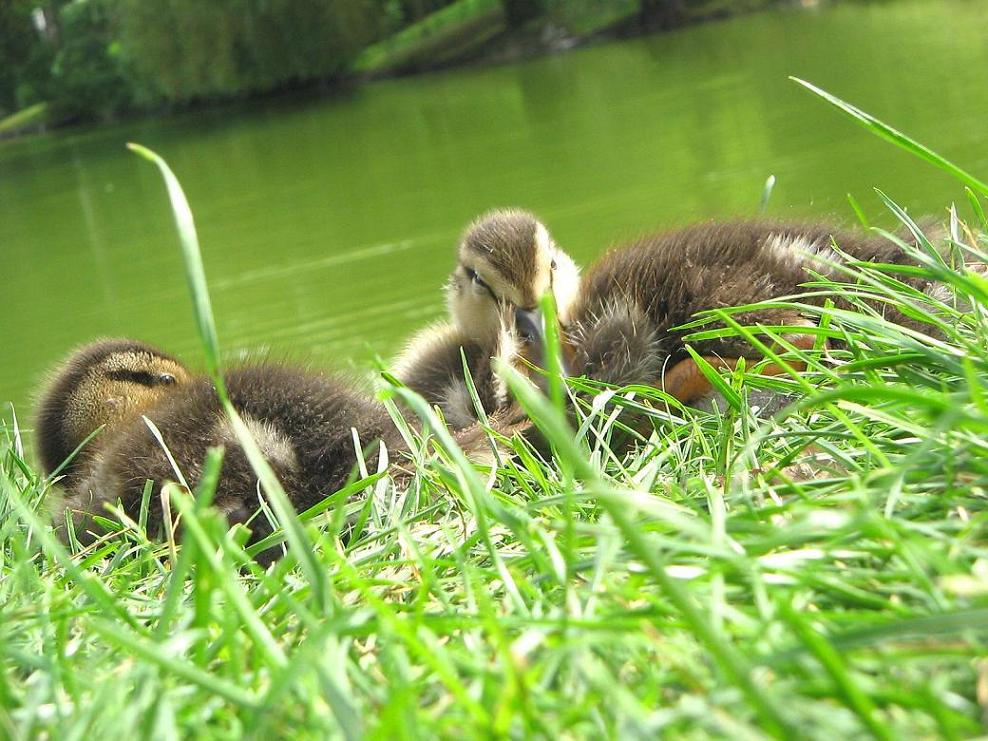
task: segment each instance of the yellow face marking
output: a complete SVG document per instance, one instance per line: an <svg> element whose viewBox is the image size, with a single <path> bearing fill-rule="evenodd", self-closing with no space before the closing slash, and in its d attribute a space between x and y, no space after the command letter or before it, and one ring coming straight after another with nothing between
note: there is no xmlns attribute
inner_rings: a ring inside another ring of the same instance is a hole
<svg viewBox="0 0 988 741"><path fill-rule="evenodd" d="M161 357L124 353L109 356L90 371L68 399L64 424L69 437L78 444L101 426L115 424L150 407L189 379L189 372L175 362Z"/></svg>

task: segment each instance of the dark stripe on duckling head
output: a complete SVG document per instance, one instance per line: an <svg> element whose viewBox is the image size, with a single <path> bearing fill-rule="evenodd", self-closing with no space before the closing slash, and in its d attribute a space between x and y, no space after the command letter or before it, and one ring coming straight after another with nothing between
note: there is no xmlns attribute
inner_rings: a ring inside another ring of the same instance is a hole
<svg viewBox="0 0 988 741"><path fill-rule="evenodd" d="M464 249L479 255L509 283L519 286L525 285L536 271L538 252L536 241L538 222L531 214L518 210L502 210L485 214L468 228L463 240Z"/></svg>
<svg viewBox="0 0 988 741"><path fill-rule="evenodd" d="M107 379L134 383L150 387L175 385L176 381L175 376L169 373L155 373L143 370L121 369L111 370L106 372Z"/></svg>

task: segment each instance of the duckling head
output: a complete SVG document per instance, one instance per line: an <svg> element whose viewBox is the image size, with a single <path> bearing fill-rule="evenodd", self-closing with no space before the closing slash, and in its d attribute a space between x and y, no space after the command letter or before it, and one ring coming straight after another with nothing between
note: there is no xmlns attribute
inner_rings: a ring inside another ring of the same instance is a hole
<svg viewBox="0 0 988 741"><path fill-rule="evenodd" d="M463 234L458 251L458 264L447 285L447 302L451 318L463 334L479 342L499 344L506 330L512 332L520 342L532 348L532 356L539 357L544 331L539 302L544 293L551 291L555 299L559 321L565 326L579 286L579 272L573 260L556 245L545 226L529 212L515 209L489 211L472 223Z"/></svg>
<svg viewBox="0 0 988 741"><path fill-rule="evenodd" d="M37 414L36 434L39 457L47 475L59 467L93 432L102 427L111 427L146 410L191 378L186 368L175 359L147 344L126 339L103 339L77 349L56 369L41 396ZM74 465L70 465L65 471L68 478Z"/></svg>

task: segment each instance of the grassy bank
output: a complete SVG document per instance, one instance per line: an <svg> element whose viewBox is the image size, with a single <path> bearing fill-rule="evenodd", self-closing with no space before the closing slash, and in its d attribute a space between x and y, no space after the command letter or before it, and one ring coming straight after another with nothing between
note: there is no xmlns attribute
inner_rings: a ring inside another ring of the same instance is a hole
<svg viewBox="0 0 988 741"><path fill-rule="evenodd" d="M407 71L441 63L455 58L457 53L475 53L495 36L504 32L505 28L501 3L497 0L459 0L454 3L399 31L390 37L365 49L355 62L354 68L357 73L379 75L394 71Z"/></svg>
<svg viewBox="0 0 988 741"><path fill-rule="evenodd" d="M933 300L918 296L895 278L908 268L858 265L856 296L909 308L929 321L926 335L885 323L862 303L860 312L802 307L819 319L820 348L799 354L808 372L770 379L740 372L722 379L727 408L712 412L680 408L653 388L604 395L571 428L553 404L517 385L519 396L556 450L545 460L518 439L510 443L516 454L489 470L467 465L433 418L428 436L414 438L415 477L406 490L376 476L328 500L321 513L284 519L290 552L267 573L255 566L215 513L170 488L183 514L185 542L149 543L140 521L80 552L68 553L56 542L42 512L49 488L27 461L16 420L8 416L0 444L0 729L12 738L252 736L413 738L427 736L656 737L963 737L984 733L988 660L988 282L961 264L988 260L987 224L977 198L971 198L971 230L952 220L953 265L946 265L922 242L916 258L949 289ZM183 231L208 368L215 370L218 354L187 220ZM651 434L627 455L611 452L622 406L648 416ZM774 417L759 414L748 401L758 389L792 394L794 404ZM848 288L820 282L807 290L848 292ZM905 213L889 204L907 230L917 229ZM823 337L838 345L824 353Z"/></svg>
<svg viewBox="0 0 988 741"><path fill-rule="evenodd" d="M444 67L466 62L515 60L566 49L603 36L626 36L651 30L640 23L640 3L636 0L571 0L547 3L546 12L521 28L509 29L505 23L502 5L498 0L460 0L364 50L355 63L355 72L366 76L377 77ZM785 0L708 0L686 5L676 24L684 25L746 13L776 5L784 4Z"/></svg>
<svg viewBox="0 0 988 741"><path fill-rule="evenodd" d="M0 138L10 136L29 131L39 130L45 127L48 121L49 107L46 103L39 103L23 109L15 113L0 119Z"/></svg>
<svg viewBox="0 0 988 741"><path fill-rule="evenodd" d="M382 31L348 40L353 49L330 65L309 67L295 48L274 52L270 46L298 36L303 29L312 49L333 49L341 43L330 36L320 36L307 25L283 27L264 43L240 28L244 19L239 11L217 10L231 14L225 23L201 9L186 18L181 12L162 27L138 14L126 22L75 31L88 42L72 42L88 49L81 62L50 64L59 76L69 76L57 93L48 92L48 101L31 105L0 119L0 137L94 122L103 123L129 117L167 115L176 111L221 106L232 101L263 98L300 90L324 91L364 80L467 64L511 62L556 52L600 38L622 37L746 13L796 0L708 0L684 5L681 15L669 23L641 24L639 0L548 0L543 13L519 28L507 28L501 0L458 0L366 47L369 38L378 38ZM134 50L125 75L117 57L129 45L108 41L112 29L129 29ZM156 33L190 39L191 47L169 58L169 44L155 42ZM75 3L82 17L99 3ZM254 53L271 55L249 65L245 59ZM180 33L183 23L201 32L188 36ZM298 69L284 70L281 64L291 57ZM267 28L269 21L254 20L245 25ZM149 69L134 77L145 63ZM54 83L34 83L44 89ZM195 63L200 56L210 64Z"/></svg>

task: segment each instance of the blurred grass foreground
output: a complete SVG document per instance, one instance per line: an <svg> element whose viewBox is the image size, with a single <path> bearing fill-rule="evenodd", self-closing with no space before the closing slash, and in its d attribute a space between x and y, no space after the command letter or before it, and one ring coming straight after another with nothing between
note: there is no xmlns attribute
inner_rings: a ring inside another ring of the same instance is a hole
<svg viewBox="0 0 988 741"><path fill-rule="evenodd" d="M809 371L793 378L726 374L727 408L708 412L674 407L655 389L598 390L597 402L577 414L575 431L553 403L520 385L514 388L556 452L546 459L518 438L507 443L515 453L489 470L469 466L434 419L413 447L414 478L405 489L377 476L356 483L319 512L282 517L288 553L267 572L253 563L217 513L170 486L185 521L184 542L151 543L141 522L121 521L116 532L75 553L57 543L44 511L51 486L27 462L16 417L6 418L0 439L0 727L10 738L232 737L514 737L963 738L985 733L988 708L988 512L988 281L964 265L988 261L983 182L954 167L968 185L967 222L952 208L948 227L953 259L940 261L906 212L886 201L904 228L919 238L919 269L949 288L937 297L919 297L896 277L901 266L854 265L860 312L802 306L817 317L821 337L841 338L843 350L803 353ZM624 406L649 417L651 431L629 455L616 455L609 444ZM946 169L954 166L864 113L831 99L875 132ZM750 391L766 389L794 394L797 402L773 418L760 417L747 401ZM885 301L925 319L929 333L905 330L868 310ZM185 232L186 259L197 266L194 234ZM848 287L815 280L811 291L847 291ZM209 338L212 318L200 310L199 323ZM208 340L204 353L215 361L215 342ZM206 284L194 282L199 308Z"/></svg>

